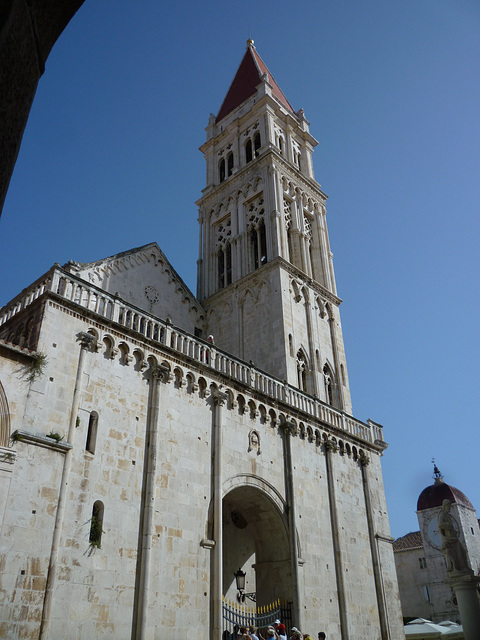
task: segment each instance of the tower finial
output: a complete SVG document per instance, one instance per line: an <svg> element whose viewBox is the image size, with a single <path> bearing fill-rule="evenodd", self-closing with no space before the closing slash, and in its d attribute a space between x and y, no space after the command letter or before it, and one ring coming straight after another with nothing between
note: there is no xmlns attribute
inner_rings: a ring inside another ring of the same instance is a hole
<svg viewBox="0 0 480 640"><path fill-rule="evenodd" d="M247 47L251 47L250 46L254 48L254 40L250 38L247 41Z"/></svg>
<svg viewBox="0 0 480 640"><path fill-rule="evenodd" d="M441 473L435 463L435 459L433 458L432 457L432 462L434 466L434 472L433 476L435 480L435 484L439 484L439 483L443 482L443 477Z"/></svg>

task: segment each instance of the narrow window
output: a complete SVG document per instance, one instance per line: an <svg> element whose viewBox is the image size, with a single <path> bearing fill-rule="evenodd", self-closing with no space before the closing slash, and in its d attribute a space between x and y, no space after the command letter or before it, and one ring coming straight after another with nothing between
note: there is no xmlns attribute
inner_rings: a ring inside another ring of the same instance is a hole
<svg viewBox="0 0 480 640"><path fill-rule="evenodd" d="M278 145L280 153L281 154L283 155L283 140L280 136L278 140Z"/></svg>
<svg viewBox="0 0 480 640"><path fill-rule="evenodd" d="M101 501L96 501L93 506L91 520L91 525L90 529L89 542L91 546L99 548L101 547L101 542L103 530L103 526L104 506Z"/></svg>
<svg viewBox="0 0 480 640"><path fill-rule="evenodd" d="M260 264L263 265L267 263L267 253L265 224L262 220L259 225L258 233L259 237Z"/></svg>
<svg viewBox="0 0 480 640"><path fill-rule="evenodd" d="M224 181L226 176L225 169L225 159L223 159L220 161L219 168L219 182L223 182Z"/></svg>
<svg viewBox="0 0 480 640"><path fill-rule="evenodd" d="M429 587L428 585L424 585L422 588L424 598L425 602L430 602L430 592Z"/></svg>
<svg viewBox="0 0 480 640"><path fill-rule="evenodd" d="M254 153L255 157L258 157L259 156L259 152L261 145L261 139L260 134L258 131L255 135L254 140Z"/></svg>
<svg viewBox="0 0 480 640"><path fill-rule="evenodd" d="M229 242L226 247L226 283L227 285L231 284L232 280L232 267L231 250L231 246Z"/></svg>
<svg viewBox="0 0 480 640"><path fill-rule="evenodd" d="M96 442L97 437L98 417L98 413L94 411L90 413L88 428L86 444L86 451L95 454Z"/></svg>
<svg viewBox="0 0 480 640"><path fill-rule="evenodd" d="M252 143L251 139L247 140L245 147L246 160L246 164L247 163L251 162L253 158L252 151Z"/></svg>
<svg viewBox="0 0 480 640"><path fill-rule="evenodd" d="M426 562L426 558L424 557L420 557L419 559L418 557L419 563L419 568L421 569L425 569L427 565Z"/></svg>
<svg viewBox="0 0 480 640"><path fill-rule="evenodd" d="M288 337L289 341L289 348L290 356L292 356L292 358L294 354L293 345L293 339L291 334L290 333Z"/></svg>
<svg viewBox="0 0 480 640"><path fill-rule="evenodd" d="M224 277L225 264L224 253L223 249L219 249L218 254L217 260L218 282L218 288L222 288L225 286Z"/></svg>
<svg viewBox="0 0 480 640"><path fill-rule="evenodd" d="M234 161L233 153L232 152L228 155L227 162L227 173L228 177L232 175L233 171Z"/></svg>
<svg viewBox="0 0 480 640"><path fill-rule="evenodd" d="M258 269L259 265L258 252L258 243L257 232L255 229L251 229L250 234L250 248L252 264L254 270Z"/></svg>

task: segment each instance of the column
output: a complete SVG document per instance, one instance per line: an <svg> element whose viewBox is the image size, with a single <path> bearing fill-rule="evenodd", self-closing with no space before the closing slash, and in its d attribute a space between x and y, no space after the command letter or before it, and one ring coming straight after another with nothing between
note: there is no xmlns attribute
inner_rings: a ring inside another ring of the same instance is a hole
<svg viewBox="0 0 480 640"><path fill-rule="evenodd" d="M223 535L222 466L222 447L223 441L222 426L222 409L227 399L227 395L215 387L212 394L213 404L213 435L214 439L213 462L213 537L215 544L213 551L213 575L212 588L213 610L213 626L212 640L221 640L223 624Z"/></svg>
<svg viewBox="0 0 480 640"><path fill-rule="evenodd" d="M373 512L371 503L368 470L369 458L364 454L360 459L364 495L368 527L374 577L376 596L379 616L381 636L381 640L389 640L390 636L389 630L387 609L382 581L380 561L378 550L378 537L376 537Z"/></svg>
<svg viewBox="0 0 480 640"><path fill-rule="evenodd" d="M132 629L132 640L145 640L148 628L147 619L150 596L151 553L154 524L155 502L155 488L158 442L158 429L160 402L160 381L168 382L170 378L170 370L163 365L153 367L149 383L149 400L147 414L147 427L145 451L144 484L145 488L143 502L141 508L141 532L140 559L140 572L136 582L134 611Z"/></svg>
<svg viewBox="0 0 480 640"><path fill-rule="evenodd" d="M290 554L293 588L293 609L292 613L295 626L302 629L302 609L300 605L299 579L298 570L298 557L297 540L295 499L292 458L291 451L291 436L295 428L292 422L286 421L280 424L280 428L283 438L283 451L287 509L289 532L289 538Z"/></svg>
<svg viewBox="0 0 480 640"><path fill-rule="evenodd" d="M87 350L95 346L95 336L81 331L76 337L80 344L80 350L70 416L67 442L73 447L64 454L64 461L58 499L52 543L47 576L39 635L39 640L43 640L48 637L51 623L51 612L56 578L58 557L67 497L67 490L74 449L76 424L82 390L83 372Z"/></svg>
<svg viewBox="0 0 480 640"><path fill-rule="evenodd" d="M336 502L335 485L332 470L331 454L337 450L337 445L331 440L326 440L324 444L329 503L332 534L332 541L334 552L336 578L338 595L339 613L341 632L341 640L349 640L348 624L347 618L345 588L343 576L343 566L341 548L339 537L338 517L337 513Z"/></svg>

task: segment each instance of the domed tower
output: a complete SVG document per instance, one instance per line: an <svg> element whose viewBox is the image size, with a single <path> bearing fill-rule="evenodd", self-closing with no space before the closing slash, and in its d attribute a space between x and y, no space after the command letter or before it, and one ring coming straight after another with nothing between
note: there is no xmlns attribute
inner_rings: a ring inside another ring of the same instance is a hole
<svg viewBox="0 0 480 640"><path fill-rule="evenodd" d="M468 564L476 575L480 572L480 530L474 507L462 491L444 482L443 476L434 464L434 483L423 490L418 498L417 507L417 515L423 542L424 554L423 562L425 573L425 587L422 594L432 607L432 614L431 618L434 622L446 619L458 619L458 610L457 601L448 581L447 571L438 524L438 516L442 509L442 502L448 499L451 503L450 514L458 533L458 538L466 552Z"/></svg>

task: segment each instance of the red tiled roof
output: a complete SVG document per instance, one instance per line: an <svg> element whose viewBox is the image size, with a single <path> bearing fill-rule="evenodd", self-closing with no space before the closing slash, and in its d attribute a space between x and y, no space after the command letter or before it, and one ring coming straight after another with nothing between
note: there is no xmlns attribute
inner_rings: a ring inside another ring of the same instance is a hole
<svg viewBox="0 0 480 640"><path fill-rule="evenodd" d="M283 93L266 66L258 54L253 44L249 44L232 83L223 102L216 118L217 123L229 114L236 108L255 93L264 73L268 73L268 81L272 88L272 93L281 103L284 107L293 113L295 113L293 108Z"/></svg>
<svg viewBox="0 0 480 640"><path fill-rule="evenodd" d="M411 550L423 548L423 544L420 530L415 532L411 532L399 538L393 542L393 552Z"/></svg>

